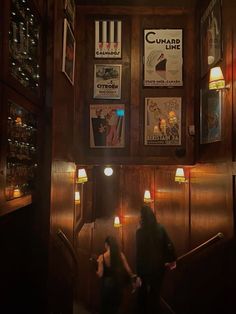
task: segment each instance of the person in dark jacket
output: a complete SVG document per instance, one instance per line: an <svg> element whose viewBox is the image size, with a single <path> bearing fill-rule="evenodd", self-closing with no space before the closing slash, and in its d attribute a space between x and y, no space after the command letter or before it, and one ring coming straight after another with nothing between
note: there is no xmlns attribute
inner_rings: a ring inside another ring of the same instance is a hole
<svg viewBox="0 0 236 314"><path fill-rule="evenodd" d="M97 260L98 264L97 275L102 279L101 284L101 305L100 314L118 314L122 301L123 292L124 288L124 281L128 277L131 279L137 277L132 271L123 252L120 251L116 238L109 235L105 240L105 248L106 252L100 255Z"/></svg>
<svg viewBox="0 0 236 314"><path fill-rule="evenodd" d="M136 233L136 260L137 274L141 279L141 285L138 291L138 312L141 314L156 314L160 313L160 293L164 275L166 268L172 269L176 267L176 256L174 246L165 229L161 224L157 222L154 212L149 206L144 205L141 209L141 216L140 227Z"/></svg>

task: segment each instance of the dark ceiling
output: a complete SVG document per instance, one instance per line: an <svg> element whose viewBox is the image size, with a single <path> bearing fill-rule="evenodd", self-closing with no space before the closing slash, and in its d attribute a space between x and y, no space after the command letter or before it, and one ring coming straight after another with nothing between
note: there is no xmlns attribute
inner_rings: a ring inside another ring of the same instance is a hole
<svg viewBox="0 0 236 314"><path fill-rule="evenodd" d="M104 5L108 5L127 6L148 6L169 7L182 7L187 8L194 7L197 0L76 0L77 5L99 5L99 6Z"/></svg>

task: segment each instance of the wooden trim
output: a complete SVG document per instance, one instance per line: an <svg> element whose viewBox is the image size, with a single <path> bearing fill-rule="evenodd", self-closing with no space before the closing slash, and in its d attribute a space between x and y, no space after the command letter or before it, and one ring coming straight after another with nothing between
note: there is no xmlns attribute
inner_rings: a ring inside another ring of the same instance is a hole
<svg viewBox="0 0 236 314"><path fill-rule="evenodd" d="M97 14L104 15L104 11L107 14L111 14L115 12L116 15L155 15L164 16L171 15L175 16L180 15L189 14L193 11L192 9L182 8L167 8L158 7L136 6L111 6L91 5L88 5L84 6L78 6L78 11L76 11L80 14L87 15Z"/></svg>

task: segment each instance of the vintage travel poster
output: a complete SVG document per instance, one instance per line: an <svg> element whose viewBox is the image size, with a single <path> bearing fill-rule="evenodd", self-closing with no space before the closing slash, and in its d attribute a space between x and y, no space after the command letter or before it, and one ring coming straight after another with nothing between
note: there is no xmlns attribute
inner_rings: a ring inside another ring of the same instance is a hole
<svg viewBox="0 0 236 314"><path fill-rule="evenodd" d="M200 128L200 132L201 138L200 143L203 144L215 142L221 140L221 92L212 90L201 90L201 97Z"/></svg>
<svg viewBox="0 0 236 314"><path fill-rule="evenodd" d="M121 42L122 26L122 22L119 20L96 20L95 23L95 58L121 58Z"/></svg>
<svg viewBox="0 0 236 314"><path fill-rule="evenodd" d="M125 108L124 104L91 104L90 107L90 148L123 148L125 145Z"/></svg>
<svg viewBox="0 0 236 314"><path fill-rule="evenodd" d="M183 38L182 29L145 29L144 32L144 86L165 86L169 87L174 86L183 86L183 58L182 54L183 44Z"/></svg>
<svg viewBox="0 0 236 314"><path fill-rule="evenodd" d="M145 128L144 145L181 145L181 97L158 97L156 98L145 98Z"/></svg>
<svg viewBox="0 0 236 314"><path fill-rule="evenodd" d="M94 98L109 99L120 99L121 97L121 65L105 64L95 64L94 69Z"/></svg>

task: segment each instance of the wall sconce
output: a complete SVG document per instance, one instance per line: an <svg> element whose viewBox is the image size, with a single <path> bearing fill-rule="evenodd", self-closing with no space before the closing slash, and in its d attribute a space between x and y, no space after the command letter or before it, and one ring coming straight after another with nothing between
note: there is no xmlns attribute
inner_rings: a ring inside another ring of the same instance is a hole
<svg viewBox="0 0 236 314"><path fill-rule="evenodd" d="M151 195L150 191L149 190L145 190L144 195L144 201L145 203L149 203L152 202Z"/></svg>
<svg viewBox="0 0 236 314"><path fill-rule="evenodd" d="M114 227L117 228L122 226L121 222L120 224L120 220L119 216L115 216L114 219Z"/></svg>
<svg viewBox="0 0 236 314"><path fill-rule="evenodd" d="M104 170L104 174L107 176L111 176L113 173L113 169L110 167L105 167Z"/></svg>
<svg viewBox="0 0 236 314"><path fill-rule="evenodd" d="M83 168L78 170L78 174L77 183L84 183L88 181L88 176L87 178L86 170Z"/></svg>
<svg viewBox="0 0 236 314"><path fill-rule="evenodd" d="M79 191L75 191L75 204L78 205L80 204L80 192Z"/></svg>
<svg viewBox="0 0 236 314"><path fill-rule="evenodd" d="M182 168L178 168L176 169L175 178L175 182L184 183L188 182L187 181L185 178L184 169Z"/></svg>
<svg viewBox="0 0 236 314"><path fill-rule="evenodd" d="M21 192L19 188L14 188L13 193L13 198L16 198L21 197Z"/></svg>
<svg viewBox="0 0 236 314"><path fill-rule="evenodd" d="M230 87L228 84L226 87L225 82L225 80L222 72L221 67L215 67L210 69L209 82L209 89L212 90L229 89Z"/></svg>

